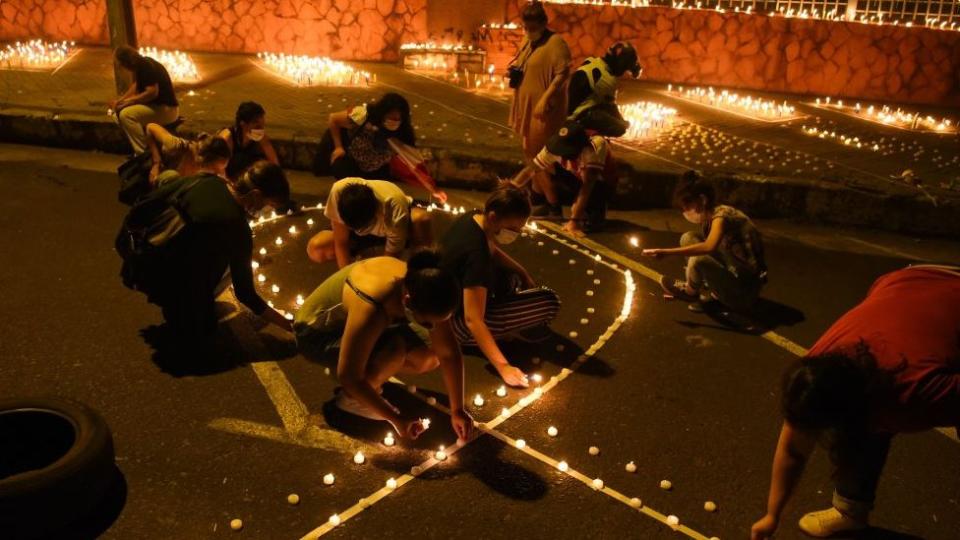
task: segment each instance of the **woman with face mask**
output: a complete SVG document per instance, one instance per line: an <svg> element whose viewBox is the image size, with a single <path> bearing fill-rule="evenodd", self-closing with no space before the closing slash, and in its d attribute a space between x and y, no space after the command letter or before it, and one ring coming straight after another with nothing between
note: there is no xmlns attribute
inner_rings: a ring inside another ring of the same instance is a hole
<svg viewBox="0 0 960 540"><path fill-rule="evenodd" d="M750 219L742 212L730 206L717 204L714 187L694 171L688 171L681 179L674 194L675 203L687 221L700 227L700 232L688 232L683 234L678 248L643 250L642 255L651 257L678 256L687 257L686 276L683 280L672 280L665 275L661 280L661 285L666 293L677 299L690 302L692 311L701 310L700 302L705 298L717 300L729 308L741 312L748 311L756 300L766 279L767 270L764 257L764 249L761 235Z"/></svg>
<svg viewBox="0 0 960 540"><path fill-rule="evenodd" d="M519 237L531 211L528 196L524 191L508 186L497 190L489 197L482 212L468 212L458 218L441 241L442 266L458 278L463 291L463 309L454 317L452 326L460 344L477 346L509 386L524 387L528 384L526 375L510 363L497 344L500 339L520 339L526 341L537 341L549 337L548 325L555 318L560 306L559 296L552 290L536 286L531 274L504 251L502 246L512 243Z"/></svg>
<svg viewBox="0 0 960 540"><path fill-rule="evenodd" d="M402 438L416 439L426 427L419 420L404 414L379 394L383 385L394 375L420 374L441 367L452 411L451 424L460 439L469 439L473 421L464 408L464 373L462 357L451 327L450 319L458 305L459 288L454 277L439 267L440 257L434 252L425 250L414 254L407 263L391 257L376 257L346 266L325 280L307 299L295 317L294 328L300 348L309 355L321 355L330 350L338 350L337 375L342 387L338 392L336 404L341 411L373 420L387 420Z"/></svg>
<svg viewBox="0 0 960 540"><path fill-rule="evenodd" d="M226 170L227 177L232 181L236 181L254 162L265 160L279 166L279 159L275 150L265 132L265 110L259 103L248 101L240 104L235 115L235 125L222 130L219 134L230 146L232 156Z"/></svg>
<svg viewBox="0 0 960 540"><path fill-rule="evenodd" d="M546 143L547 138L558 131L567 115L567 98L566 85L572 56L564 39L547 28L548 18L541 2L532 2L525 7L521 14L525 35L517 54L508 67L511 85L515 90L509 124L521 139L524 156L529 164Z"/></svg>

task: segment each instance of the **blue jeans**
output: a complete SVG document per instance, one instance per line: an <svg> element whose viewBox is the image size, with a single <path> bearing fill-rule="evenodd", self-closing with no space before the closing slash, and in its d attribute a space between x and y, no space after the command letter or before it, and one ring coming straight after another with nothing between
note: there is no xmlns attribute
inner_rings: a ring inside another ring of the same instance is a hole
<svg viewBox="0 0 960 540"><path fill-rule="evenodd" d="M750 308L758 298L762 283L758 276L748 275L737 275L730 271L723 262L711 255L700 255L687 258L686 277L688 283L694 288L699 290L705 288L712 292L722 304L736 310L742 311ZM681 248L705 241L700 234L694 232L687 232L682 235L680 243Z"/></svg>

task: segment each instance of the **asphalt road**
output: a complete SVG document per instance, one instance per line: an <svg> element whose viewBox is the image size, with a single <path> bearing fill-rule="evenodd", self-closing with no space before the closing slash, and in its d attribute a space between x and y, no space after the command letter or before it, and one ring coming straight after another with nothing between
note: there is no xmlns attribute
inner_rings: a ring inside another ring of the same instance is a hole
<svg viewBox="0 0 960 540"><path fill-rule="evenodd" d="M403 410L434 420L431 429L413 445L382 446L386 426L345 423L328 407L336 381L325 371L333 365L292 354L284 337L241 314L224 322L225 352L202 365L178 366L151 345L160 312L120 284L112 241L125 209L115 199L117 157L0 145L0 365L0 396L50 394L75 398L97 408L110 424L125 485L101 513L61 538L264 538L300 538L312 531L333 538L661 538L676 536L742 538L764 508L770 463L780 421L777 407L780 372L796 356L787 349L809 346L832 321L860 299L876 276L916 260L957 259L957 243L773 222L760 224L767 234L771 282L765 293L765 316L750 330L725 324L662 299L650 272L680 273L678 261L642 261L627 239L635 234L643 246L673 245L683 228L676 216L662 212L618 214L609 232L593 236L588 255L539 232L520 239L510 250L564 300L554 340L539 346L508 346L510 359L541 376L547 392L524 407L513 405L530 392L510 391L505 399L494 395L500 383L472 351L468 364L468 395L483 394L485 404L472 410L493 432L457 449L444 414L425 402L431 396L445 403L437 373L403 382L419 387L415 396L398 384L384 394ZM880 489L871 537L951 539L960 528L960 444L939 432L897 438ZM264 294L280 307L293 310L295 294L307 294L331 269L308 264L302 249L312 217L314 230L325 223L317 210L257 227L257 242L270 250ZM779 538L800 537L794 525L803 512L828 506L831 490L829 461L818 451L785 517ZM293 190L306 205L320 201L328 183L296 175ZM620 325L617 320L628 292L626 267L635 283L632 308ZM439 465L427 460L443 444L451 456ZM482 195L457 192L456 202L469 207ZM659 519L676 514L683 528L675 533ZM583 477L558 472L557 460L564 460ZM403 483L395 491L380 490L391 476ZM335 512L343 522L328 532L324 525ZM643 512L624 503L634 496L643 500ZM509 419L499 424L500 408L514 406ZM363 466L352 463L357 449L367 456ZM244 520L243 531L229 530L233 518ZM605 481L602 492L587 485L596 477ZM702 509L708 499L720 507L713 514ZM332 487L321 482L327 472L337 477ZM664 478L673 482L670 492L657 487ZM301 496L298 506L286 502L291 492ZM559 429L556 438L545 433L551 424ZM630 460L638 467L633 474L623 469ZM516 448L515 439L525 439L524 452ZM437 227L450 218L438 214Z"/></svg>

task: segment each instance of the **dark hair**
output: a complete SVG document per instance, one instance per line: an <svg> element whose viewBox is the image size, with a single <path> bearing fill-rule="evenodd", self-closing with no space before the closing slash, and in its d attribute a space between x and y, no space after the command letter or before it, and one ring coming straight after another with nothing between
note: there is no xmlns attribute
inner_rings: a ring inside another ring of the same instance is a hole
<svg viewBox="0 0 960 540"><path fill-rule="evenodd" d="M872 399L891 390L893 373L879 368L875 357L863 341L850 349L816 356L809 356L796 361L785 371L782 383L781 406L785 421L802 430L820 433L822 443L828 448L835 463L849 459L868 432L868 420Z"/></svg>
<svg viewBox="0 0 960 540"><path fill-rule="evenodd" d="M526 5L521 12L521 19L525 22L538 22L544 25L548 24L548 17L541 1L532 1Z"/></svg>
<svg viewBox="0 0 960 540"><path fill-rule="evenodd" d="M125 45L121 45L114 51L114 57L120 65L130 70L135 70L141 61L142 57L135 48Z"/></svg>
<svg viewBox="0 0 960 540"><path fill-rule="evenodd" d="M363 229L376 219L380 204L373 191L368 185L350 181L340 192L337 203L337 212L343 222L349 228L353 230Z"/></svg>
<svg viewBox="0 0 960 540"><path fill-rule="evenodd" d="M377 101L368 105L367 110L367 122L379 128L382 128L386 115L393 111L398 111L401 116L401 126L394 135L404 143L413 146L415 145L416 139L411 120L410 106L407 100L401 95L397 93L387 93Z"/></svg>
<svg viewBox="0 0 960 540"><path fill-rule="evenodd" d="M706 200L706 209L711 209L715 207L716 203L716 192L711 182L703 178L701 174L693 170L688 170L681 177L674 191L673 196L674 205L678 208L683 209L701 201L701 196Z"/></svg>
<svg viewBox="0 0 960 540"><path fill-rule="evenodd" d="M290 199L290 190L288 181L283 170L280 166L265 160L260 160L251 165L237 182L236 189L242 195L246 194L255 189L260 191L264 199L285 204Z"/></svg>
<svg viewBox="0 0 960 540"><path fill-rule="evenodd" d="M531 211L531 205L527 192L521 189L507 185L494 190L486 201L484 208L484 215L493 212L500 218L529 218Z"/></svg>
<svg viewBox="0 0 960 540"><path fill-rule="evenodd" d="M246 123L252 122L265 115L265 109L258 103L251 101L245 101L239 105L235 114L235 126L237 130L239 130L241 122Z"/></svg>
<svg viewBox="0 0 960 540"><path fill-rule="evenodd" d="M229 145L223 138L207 133L203 133L198 136L195 149L195 155L198 163L202 166L208 165L220 161L229 161L232 155Z"/></svg>
<svg viewBox="0 0 960 540"><path fill-rule="evenodd" d="M435 251L428 249L422 249L411 256L407 263L407 272L404 278L404 285L410 297L409 307L415 312L438 317L447 316L458 308L461 291L456 277L449 271L440 267L441 256Z"/></svg>

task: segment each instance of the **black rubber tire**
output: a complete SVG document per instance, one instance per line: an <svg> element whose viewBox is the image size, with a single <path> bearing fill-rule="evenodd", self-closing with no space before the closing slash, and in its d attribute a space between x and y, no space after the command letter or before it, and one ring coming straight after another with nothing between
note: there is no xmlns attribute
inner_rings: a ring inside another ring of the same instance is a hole
<svg viewBox="0 0 960 540"><path fill-rule="evenodd" d="M0 478L0 536L7 538L38 538L57 530L86 515L99 504L116 479L112 437L105 421L92 409L75 401L54 397L12 398L0 400L0 428L9 432L0 432L0 446L23 432L13 433L5 427L18 423L13 415L37 413L54 415L64 420L72 427L74 438L65 453L49 465ZM51 424L60 423L58 419L51 418Z"/></svg>

